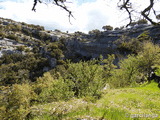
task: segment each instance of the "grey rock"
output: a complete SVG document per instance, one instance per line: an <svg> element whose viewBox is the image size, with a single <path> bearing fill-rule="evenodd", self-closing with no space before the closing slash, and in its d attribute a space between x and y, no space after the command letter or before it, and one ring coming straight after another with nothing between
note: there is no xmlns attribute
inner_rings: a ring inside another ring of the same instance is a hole
<svg viewBox="0 0 160 120"><path fill-rule="evenodd" d="M99 57L99 55L101 55L105 56L108 54L119 54L118 49L117 51L117 46L115 43L115 41L121 37L122 35L126 35L132 38L133 37L137 37L142 33L145 31L148 31L154 43L159 44L160 44L160 26L155 26L143 24L144 25L139 25L126 29L122 30L108 31L100 32L102 33L98 36L89 34L85 34L77 36L76 34L74 37L74 35L66 40L66 45L68 56L74 56L77 54L82 56L96 58L94 57Z"/></svg>
<svg viewBox="0 0 160 120"><path fill-rule="evenodd" d="M50 67L52 68L56 67L57 63L57 60L54 58L50 58L49 61Z"/></svg>

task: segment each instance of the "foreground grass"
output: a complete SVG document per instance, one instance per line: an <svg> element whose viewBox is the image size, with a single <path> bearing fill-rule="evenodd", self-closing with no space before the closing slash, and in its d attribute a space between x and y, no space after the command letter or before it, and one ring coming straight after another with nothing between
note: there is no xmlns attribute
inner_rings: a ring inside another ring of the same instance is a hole
<svg viewBox="0 0 160 120"><path fill-rule="evenodd" d="M42 105L34 106L32 109L33 120L75 120L79 119L79 120L83 119L88 120L119 120L159 120L160 118L160 90L157 86L157 83L152 82L152 83L139 87L133 88L111 89L105 91L103 97L99 100L94 103L88 102L87 102L83 99L73 99L69 101L65 102L64 101L60 102L56 102Z"/></svg>

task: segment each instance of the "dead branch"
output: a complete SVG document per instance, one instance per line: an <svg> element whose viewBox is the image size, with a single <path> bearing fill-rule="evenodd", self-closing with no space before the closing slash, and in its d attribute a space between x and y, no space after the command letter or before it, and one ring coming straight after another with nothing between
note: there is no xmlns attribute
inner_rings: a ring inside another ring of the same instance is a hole
<svg viewBox="0 0 160 120"><path fill-rule="evenodd" d="M68 15L70 24L71 24L70 20L70 16L71 17L75 19L71 11L68 9L67 8L64 4L62 5L57 2L57 0L56 0L55 4L60 7L62 8L70 14Z"/></svg>
<svg viewBox="0 0 160 120"><path fill-rule="evenodd" d="M119 7L119 5L117 6L121 9L119 10L126 9L124 10L128 13L129 19L130 20L126 27L130 25L132 22L132 16L131 12L133 11L132 4L130 1L132 0L119 0L118 4L121 3L122 3ZM156 17L156 12L153 8L154 4L154 0L150 0L150 2L149 6L146 7L141 13L142 16L152 24L155 25L159 24L155 22L149 17L151 11L152 9L154 14Z"/></svg>
<svg viewBox="0 0 160 120"><path fill-rule="evenodd" d="M36 8L37 2L41 3L41 1L39 0L34 0L34 2L33 6L32 11L36 11L35 6Z"/></svg>
<svg viewBox="0 0 160 120"><path fill-rule="evenodd" d="M149 16L149 14L154 5L154 0L150 0L150 3L148 7L143 10L141 13L144 18L147 19L151 24L156 25L157 23L155 22L152 19L148 17ZM147 14L148 11L148 14ZM155 11L154 11L155 12ZM154 13L155 14L155 13Z"/></svg>
<svg viewBox="0 0 160 120"><path fill-rule="evenodd" d="M70 21L70 17L73 17L75 19L71 11L65 6L64 2L66 2L66 0L53 0L53 4L54 4L60 7L66 11L67 11L69 15L68 14L69 20L70 24L71 22ZM35 8L38 2L41 3L43 2L40 0L34 0L34 2L33 6L32 11L36 11L36 8Z"/></svg>
<svg viewBox="0 0 160 120"><path fill-rule="evenodd" d="M132 9L132 2L131 4L130 0L125 0L127 1L123 0L123 4L119 6L120 8L120 10L125 9L127 11L129 18L130 21L129 22L126 26L126 27L130 25L131 24L133 20L132 19L132 15L131 14L132 10L129 9ZM118 1L121 2L121 0Z"/></svg>

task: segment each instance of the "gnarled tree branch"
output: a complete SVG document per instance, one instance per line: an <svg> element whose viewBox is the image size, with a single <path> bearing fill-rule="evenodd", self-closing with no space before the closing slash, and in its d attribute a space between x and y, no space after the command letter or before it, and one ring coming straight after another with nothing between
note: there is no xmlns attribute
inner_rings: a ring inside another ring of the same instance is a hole
<svg viewBox="0 0 160 120"><path fill-rule="evenodd" d="M119 4L118 6L121 10L124 9L125 9L128 14L130 22L129 20L129 23L126 25L128 26L132 23L133 19L132 21L132 16L131 12L133 11L132 4L130 1L132 0L119 0L118 5L119 3L123 3L119 6ZM156 17L156 12L153 8L154 4L154 0L150 0L150 2L149 6L146 7L141 13L142 16L152 24L155 25L159 24L155 22L149 17L151 11L152 9L154 14Z"/></svg>
<svg viewBox="0 0 160 120"><path fill-rule="evenodd" d="M41 1L39 0L34 0L34 2L32 10L35 11L36 11L35 6L36 8L37 2L41 3Z"/></svg>
<svg viewBox="0 0 160 120"><path fill-rule="evenodd" d="M62 8L70 14L68 15L70 24L71 24L70 19L70 17L73 17L75 19L71 11L68 9L67 8L65 5L62 5L57 2L57 0L56 1L56 5ZM63 3L63 2L62 1L62 3Z"/></svg>
<svg viewBox="0 0 160 120"><path fill-rule="evenodd" d="M74 19L74 17L71 11L65 6L64 2L66 2L66 0L52 0L54 2L52 3L62 8L66 11L67 11L69 15L68 14L69 20L70 24L71 22L70 21L70 17L73 17ZM35 8L38 2L41 3L43 2L40 0L34 0L34 2L32 10L35 11L36 11L36 8ZM50 0L48 0L50 1L52 1Z"/></svg>
<svg viewBox="0 0 160 120"><path fill-rule="evenodd" d="M126 26L126 27L130 25L131 24L133 20L132 21L132 17L131 12L133 11L128 9L132 9L132 2L131 4L130 0L123 0L123 4L119 6L121 11L123 8L127 11L129 18L130 21L129 22ZM121 0L118 1L121 2Z"/></svg>
<svg viewBox="0 0 160 120"><path fill-rule="evenodd" d="M130 23L131 25L133 21L132 18L132 13L134 10L132 7L132 3L131 1L133 0L119 0L118 4L117 2L119 8L121 9L119 10L126 9L124 10L128 13L129 21L129 22L126 27L130 25ZM156 12L153 8L154 4L154 0L150 0L150 2L149 6L146 7L141 13L142 16L152 24L155 25L159 23L154 22L149 16L151 11L153 10L154 16L155 14L156 18L159 18L159 16L156 16ZM58 6L62 8L66 11L67 11L69 15L68 14L69 20L70 23L70 17L74 17L73 18L75 17L73 16L71 11L65 6L64 2L66 2L66 0L47 0L49 1L56 5L57 6ZM35 11L37 10L35 8L38 2L40 3L44 0L34 0L34 2L32 10ZM120 4L122 5L119 5Z"/></svg>
<svg viewBox="0 0 160 120"><path fill-rule="evenodd" d="M150 0L150 5L141 12L142 16L150 22L151 24L156 25L157 23L152 20L152 19L147 16L149 16L149 12L150 12L154 5L154 0ZM155 15L155 11L153 11L154 13ZM148 15L147 13L148 11Z"/></svg>

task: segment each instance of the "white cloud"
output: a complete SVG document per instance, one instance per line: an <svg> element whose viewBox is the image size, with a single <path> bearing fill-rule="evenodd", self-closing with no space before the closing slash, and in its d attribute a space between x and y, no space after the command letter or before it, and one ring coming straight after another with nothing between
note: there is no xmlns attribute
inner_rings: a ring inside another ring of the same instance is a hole
<svg viewBox="0 0 160 120"><path fill-rule="evenodd" d="M35 12L31 11L33 4L33 0L14 0L10 1L5 1L0 3L0 4L3 8L4 9L0 9L0 13L1 17L8 18L19 21L27 22L27 23L43 25L46 28L51 30L58 29L62 31L71 31L69 32L81 31L86 32L95 29L100 29L105 25L111 25L115 27L124 24L128 21L121 21L128 15L125 13L120 13L118 9L116 8L116 4L115 0L114 2L110 0L92 0L92 2L84 2L83 4L78 3L77 0L69 0L73 2L70 2L66 3L68 7L73 13L75 19L71 18L71 21L72 25L69 23L68 14L66 11L54 5L51 5L39 4L36 6L37 10L37 12ZM110 1L109 5L108 1Z"/></svg>
<svg viewBox="0 0 160 120"><path fill-rule="evenodd" d="M68 13L60 8L53 5L38 4L36 8L37 8L37 12L36 13L32 11L31 10L31 9L33 5L33 0L17 0L17 2L13 1L8 1L0 3L0 6L3 6L3 9L0 10L1 16L6 18L10 18L14 20L27 22L28 23L39 24L44 26L48 29L58 29L63 31L67 31L67 30L72 32L77 31L86 31L84 32L94 29L101 29L102 26L106 24L110 24L108 22L111 15L107 14L108 9L106 9L107 7L104 1L102 0L98 0L94 2L84 2L86 3L80 5L75 1L71 0L74 2L70 3L67 3L67 7L68 5L70 10L71 9L75 18L76 19L71 18L71 20L72 26L69 22L68 15Z"/></svg>

